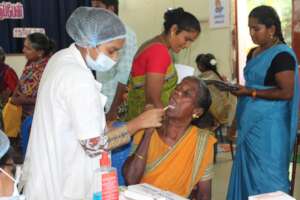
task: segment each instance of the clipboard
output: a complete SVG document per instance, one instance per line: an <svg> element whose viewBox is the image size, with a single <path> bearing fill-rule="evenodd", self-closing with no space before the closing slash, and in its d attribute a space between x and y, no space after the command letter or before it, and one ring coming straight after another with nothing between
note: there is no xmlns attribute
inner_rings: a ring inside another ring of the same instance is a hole
<svg viewBox="0 0 300 200"><path fill-rule="evenodd" d="M220 90L223 91L235 91L239 90L239 89L238 85L230 83L230 82L221 81L217 80L204 80L204 81L207 85L211 85L212 84Z"/></svg>

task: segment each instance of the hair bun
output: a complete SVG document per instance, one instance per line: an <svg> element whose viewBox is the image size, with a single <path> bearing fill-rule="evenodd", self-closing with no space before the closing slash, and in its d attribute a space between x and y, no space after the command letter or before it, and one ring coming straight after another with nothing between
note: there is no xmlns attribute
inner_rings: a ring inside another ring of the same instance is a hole
<svg viewBox="0 0 300 200"><path fill-rule="evenodd" d="M165 12L164 17L165 20L168 21L168 19L172 18L176 18L178 17L185 12L183 8L181 7L177 8L170 8Z"/></svg>
<svg viewBox="0 0 300 200"><path fill-rule="evenodd" d="M185 12L183 8L181 7L177 7L179 8L175 8L171 10L173 12L178 14L183 13Z"/></svg>
<svg viewBox="0 0 300 200"><path fill-rule="evenodd" d="M185 11L182 7L178 7L180 8L168 9L164 14L164 20L165 20L163 24L164 28L164 33L167 34L168 34L173 25L176 25L177 27L176 34L180 32L181 31L185 31L190 32L194 31L196 32L200 32L201 30L200 24L198 20L194 15L190 13Z"/></svg>

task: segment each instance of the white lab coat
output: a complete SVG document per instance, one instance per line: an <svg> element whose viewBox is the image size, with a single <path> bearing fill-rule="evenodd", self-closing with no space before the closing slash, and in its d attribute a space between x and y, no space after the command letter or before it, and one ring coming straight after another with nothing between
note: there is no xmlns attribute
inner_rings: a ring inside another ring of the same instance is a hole
<svg viewBox="0 0 300 200"><path fill-rule="evenodd" d="M101 84L96 81L77 48L72 44L69 48L63 49L52 56L47 65L43 74L39 87L36 105L33 120L28 148L25 160L23 176L21 181L25 184L25 195L28 200L54 200L77 199L86 199L91 187L93 171L99 166L99 158L90 158L85 153L79 142L81 140L97 137L104 133L105 125L105 121L104 106L106 101L106 97L100 93L101 88Z"/></svg>

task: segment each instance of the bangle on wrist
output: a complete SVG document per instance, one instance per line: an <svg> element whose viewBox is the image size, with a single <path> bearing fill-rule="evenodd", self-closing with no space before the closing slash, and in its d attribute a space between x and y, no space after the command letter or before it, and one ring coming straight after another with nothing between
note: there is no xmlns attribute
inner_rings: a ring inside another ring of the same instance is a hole
<svg viewBox="0 0 300 200"><path fill-rule="evenodd" d="M251 96L254 100L256 98L257 94L257 93L256 89L253 89L251 93Z"/></svg>
<svg viewBox="0 0 300 200"><path fill-rule="evenodd" d="M146 159L142 156L136 153L133 154L138 158L142 160L144 160Z"/></svg>

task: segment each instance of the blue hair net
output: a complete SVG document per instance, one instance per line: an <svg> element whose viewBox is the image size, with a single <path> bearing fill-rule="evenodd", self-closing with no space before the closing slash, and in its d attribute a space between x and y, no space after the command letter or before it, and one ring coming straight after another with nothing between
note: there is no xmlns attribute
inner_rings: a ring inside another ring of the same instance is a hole
<svg viewBox="0 0 300 200"><path fill-rule="evenodd" d="M4 134L4 132L0 130L0 159L4 156L7 151L8 151L10 144L8 137Z"/></svg>
<svg viewBox="0 0 300 200"><path fill-rule="evenodd" d="M85 7L79 7L73 12L67 21L66 26L66 30L69 35L75 42L78 46L83 47L95 47L98 45L118 39L125 38L126 32L124 25L118 17L113 13L101 8Z"/></svg>

